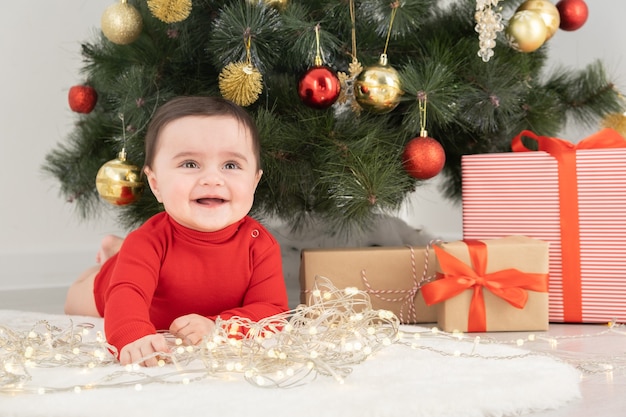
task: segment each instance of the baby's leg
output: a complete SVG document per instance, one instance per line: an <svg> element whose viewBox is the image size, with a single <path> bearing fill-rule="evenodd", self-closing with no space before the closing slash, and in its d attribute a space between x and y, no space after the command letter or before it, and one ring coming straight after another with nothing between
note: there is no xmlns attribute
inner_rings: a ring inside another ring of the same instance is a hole
<svg viewBox="0 0 626 417"><path fill-rule="evenodd" d="M93 316L99 316L94 297L94 280L103 263L118 252L123 242L123 238L113 235L107 235L102 240L100 249L96 257L98 264L86 270L70 287L67 294L64 310L66 314Z"/></svg>
<svg viewBox="0 0 626 417"><path fill-rule="evenodd" d="M99 317L100 315L97 310L93 291L94 289L94 280L96 275L100 269L100 265L96 265L86 270L70 287L67 294L64 308L65 314L92 316Z"/></svg>

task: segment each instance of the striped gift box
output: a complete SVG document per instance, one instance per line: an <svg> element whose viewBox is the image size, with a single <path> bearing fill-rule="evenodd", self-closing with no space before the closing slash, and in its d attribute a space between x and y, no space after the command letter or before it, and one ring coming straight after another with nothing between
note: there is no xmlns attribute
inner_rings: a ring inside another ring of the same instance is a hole
<svg viewBox="0 0 626 417"><path fill-rule="evenodd" d="M564 299L568 286L580 284L580 322L592 322L626 321L626 148L579 150L575 151L577 176L580 253L580 276L579 281L563 275L558 162L552 155L542 151L495 154L467 155L462 158L462 179L463 239L491 239L514 235L523 235L550 242L549 317L551 322L570 322L564 311Z"/></svg>

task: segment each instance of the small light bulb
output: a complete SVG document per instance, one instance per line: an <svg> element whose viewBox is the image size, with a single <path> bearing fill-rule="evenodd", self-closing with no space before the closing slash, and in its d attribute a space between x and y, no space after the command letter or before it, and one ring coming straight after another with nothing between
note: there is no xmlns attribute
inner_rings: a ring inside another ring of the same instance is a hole
<svg viewBox="0 0 626 417"><path fill-rule="evenodd" d="M346 287L344 290L345 294L349 296L353 296L357 294L358 294L359 290L355 287Z"/></svg>
<svg viewBox="0 0 626 417"><path fill-rule="evenodd" d="M27 358L31 358L34 352L34 350L32 346L28 346L25 350L24 353L24 357Z"/></svg>

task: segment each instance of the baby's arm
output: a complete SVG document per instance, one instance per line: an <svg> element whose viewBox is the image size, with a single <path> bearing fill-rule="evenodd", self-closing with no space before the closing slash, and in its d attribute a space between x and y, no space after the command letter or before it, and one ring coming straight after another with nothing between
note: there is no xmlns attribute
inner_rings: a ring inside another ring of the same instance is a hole
<svg viewBox="0 0 626 417"><path fill-rule="evenodd" d="M162 352L165 353L170 351L164 335L160 334L150 334L134 341L124 346L121 351L119 357L120 363L123 365L131 364L137 362L143 366L156 366L159 360L155 357L147 359L139 363L141 359L158 352Z"/></svg>

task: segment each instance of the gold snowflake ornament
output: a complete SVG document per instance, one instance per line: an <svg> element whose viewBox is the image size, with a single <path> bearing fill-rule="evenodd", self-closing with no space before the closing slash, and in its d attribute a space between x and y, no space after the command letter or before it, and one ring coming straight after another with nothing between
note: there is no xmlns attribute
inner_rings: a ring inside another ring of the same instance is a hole
<svg viewBox="0 0 626 417"><path fill-rule="evenodd" d="M354 82L356 78L363 69L362 66L355 58L348 67L349 73L341 72L337 73L341 88L340 94L337 100L338 103L343 104L349 104L353 112L360 114L361 108L355 98L354 91Z"/></svg>

